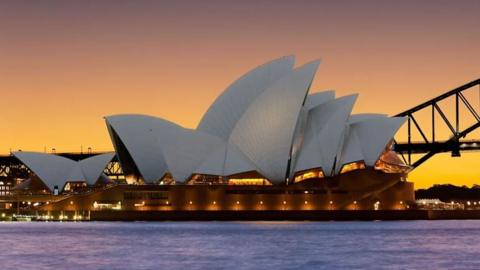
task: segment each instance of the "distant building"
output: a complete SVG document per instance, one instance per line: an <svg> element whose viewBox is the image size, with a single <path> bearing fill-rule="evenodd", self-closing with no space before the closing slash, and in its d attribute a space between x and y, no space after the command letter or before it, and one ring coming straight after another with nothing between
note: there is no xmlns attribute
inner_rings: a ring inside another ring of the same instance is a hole
<svg viewBox="0 0 480 270"><path fill-rule="evenodd" d="M449 202L443 202L438 199L420 199L415 201L418 209L431 210L464 210L465 208L463 203L459 202L452 201L448 203Z"/></svg>

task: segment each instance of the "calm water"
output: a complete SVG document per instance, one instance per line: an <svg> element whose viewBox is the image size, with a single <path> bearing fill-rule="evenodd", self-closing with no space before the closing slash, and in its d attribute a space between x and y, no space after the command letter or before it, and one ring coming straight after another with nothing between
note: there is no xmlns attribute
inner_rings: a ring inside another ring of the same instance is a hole
<svg viewBox="0 0 480 270"><path fill-rule="evenodd" d="M124 223L120 222L108 223L99 222L83 223L0 223L0 269L480 269L480 221L403 221L398 222L202 222Z"/></svg>

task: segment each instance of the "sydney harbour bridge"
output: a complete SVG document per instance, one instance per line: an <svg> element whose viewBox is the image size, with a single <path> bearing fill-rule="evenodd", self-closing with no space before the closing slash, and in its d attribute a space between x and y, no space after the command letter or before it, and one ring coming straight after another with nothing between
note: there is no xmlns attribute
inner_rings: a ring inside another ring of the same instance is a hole
<svg viewBox="0 0 480 270"><path fill-rule="evenodd" d="M460 157L462 152L480 150L480 138L468 138L480 125L480 79L476 79L429 100L412 108L400 113L394 116L407 117L406 125L396 135L393 147L407 165L416 168L435 155L441 153L451 153L451 157ZM30 173L28 169L12 155L0 156L0 179L8 180L6 179L25 178ZM114 180L125 179L118 161L114 158L106 167L104 173ZM96 155L103 152L92 152L89 148L88 152L66 153L57 153L55 154L75 160L79 160ZM0 184L7 184L2 180Z"/></svg>

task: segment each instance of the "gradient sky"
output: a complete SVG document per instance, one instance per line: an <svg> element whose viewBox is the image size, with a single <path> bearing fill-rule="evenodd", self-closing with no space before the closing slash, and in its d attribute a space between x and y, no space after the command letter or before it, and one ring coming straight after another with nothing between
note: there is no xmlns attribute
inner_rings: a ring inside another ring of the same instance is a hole
<svg viewBox="0 0 480 270"><path fill-rule="evenodd" d="M79 151L91 147L97 151L113 149L102 116L123 113L137 113L153 115L171 120L184 126L194 128L207 108L228 85L250 69L269 60L291 54L297 55L297 65L319 58L323 60L311 90L335 89L339 96L357 92L361 94L353 112L375 112L393 115L467 82L480 77L480 1L256 1L0 1L0 120L2 124L0 135L0 153L18 149L41 151L55 147L58 151ZM420 188L436 183L480 184L480 154L470 153L454 160L447 154L434 157L412 173L409 178ZM480 100L477 88L473 94Z"/></svg>

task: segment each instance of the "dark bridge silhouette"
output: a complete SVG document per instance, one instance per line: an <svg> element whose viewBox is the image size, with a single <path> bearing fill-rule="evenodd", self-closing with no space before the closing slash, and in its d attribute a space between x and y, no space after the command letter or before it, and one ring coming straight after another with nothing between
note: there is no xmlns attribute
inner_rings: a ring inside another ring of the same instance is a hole
<svg viewBox="0 0 480 270"><path fill-rule="evenodd" d="M459 157L461 151L469 151L480 150L480 140L465 140L465 137L480 126L480 116L476 109L472 105L472 100L467 97L466 92L479 85L479 95L480 93L480 79L477 79L447 92L437 97L394 116L401 116L408 117L407 121L406 142L399 142L395 141L394 150L401 155L405 163L413 167L417 167L436 154L440 153L451 152L452 157ZM453 120L448 118L441 108L439 103L449 101L453 101L453 109L455 113ZM471 114L472 122L466 127L461 128L460 123L465 116L460 111L461 108L465 108L467 113ZM426 112L430 117L430 123L421 125L415 116ZM441 128L446 128L452 134L446 139L439 139L436 136ZM420 140L414 140L414 134L419 134ZM422 156L414 161L412 155L420 155ZM428 134L426 130L430 131ZM437 122L438 116L440 116Z"/></svg>

